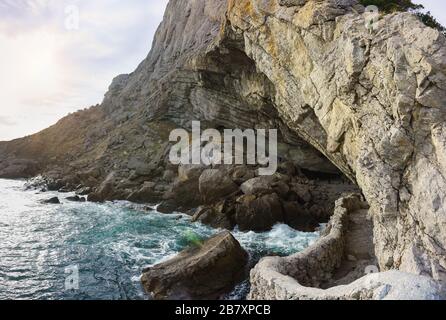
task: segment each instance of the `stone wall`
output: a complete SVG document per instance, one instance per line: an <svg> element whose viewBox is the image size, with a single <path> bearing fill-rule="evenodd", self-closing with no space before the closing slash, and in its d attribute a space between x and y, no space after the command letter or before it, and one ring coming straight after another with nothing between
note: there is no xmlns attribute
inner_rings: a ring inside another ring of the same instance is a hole
<svg viewBox="0 0 446 320"><path fill-rule="evenodd" d="M435 300L446 299L444 286L429 277L415 275L394 270L382 273L369 274L349 284L329 288L325 290L318 287L322 283L331 280L333 272L341 265L344 253L349 214L361 208L361 200L359 195L351 195L340 199L336 203L335 213L318 241L304 251L288 257L268 257L261 260L251 272L251 290L248 298L252 300L380 300L388 299L392 300L396 299L403 300Z"/></svg>
<svg viewBox="0 0 446 320"><path fill-rule="evenodd" d="M330 279L333 271L340 266L344 253L345 237L348 227L347 223L349 212L356 210L360 207L361 201L359 195L351 195L339 199L336 203L334 214L329 223L323 232L321 238L314 244L305 250L289 257L268 257L261 260L251 272L251 298L262 298L286 299L288 290L302 285L316 287L321 283ZM272 293L276 297L268 296L270 297L263 296L266 292Z"/></svg>

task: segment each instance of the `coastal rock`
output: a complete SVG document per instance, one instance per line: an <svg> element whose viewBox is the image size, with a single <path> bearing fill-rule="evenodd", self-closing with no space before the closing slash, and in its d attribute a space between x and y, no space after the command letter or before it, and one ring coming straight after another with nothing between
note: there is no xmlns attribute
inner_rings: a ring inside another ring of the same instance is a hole
<svg viewBox="0 0 446 320"><path fill-rule="evenodd" d="M300 231L307 232L313 232L319 226L319 222L317 220L313 215L308 212L308 210L295 201L287 201L282 204L283 208L284 222L293 228Z"/></svg>
<svg viewBox="0 0 446 320"><path fill-rule="evenodd" d="M276 193L272 193L255 198L244 198L241 203L237 204L235 220L241 231L249 230L256 231L269 231L276 223L283 222L283 211L280 198Z"/></svg>
<svg viewBox="0 0 446 320"><path fill-rule="evenodd" d="M52 197L52 198L45 200L42 201L42 203L47 204L59 204L61 203L58 197Z"/></svg>
<svg viewBox="0 0 446 320"><path fill-rule="evenodd" d="M83 197L80 197L76 195L76 196L67 197L66 200L74 202L84 202L87 200Z"/></svg>
<svg viewBox="0 0 446 320"><path fill-rule="evenodd" d="M208 169L203 171L199 179L199 186L200 194L202 195L204 203L212 203L219 200L224 198L229 195L237 191L238 191L239 187L228 177L228 173L222 170L212 169Z"/></svg>
<svg viewBox="0 0 446 320"><path fill-rule="evenodd" d="M270 193L274 192L272 187L275 181L276 181L276 177L274 176L262 176L260 177L254 178L247 181L243 183L240 187L244 194L249 195L259 194L262 193Z"/></svg>
<svg viewBox="0 0 446 320"><path fill-rule="evenodd" d="M243 250L235 238L228 232L222 232L208 240L198 247L192 247L183 251L172 259L163 263L145 270L141 279L144 289L155 299L215 299L231 290L236 283L243 278L248 257L247 253Z"/></svg>

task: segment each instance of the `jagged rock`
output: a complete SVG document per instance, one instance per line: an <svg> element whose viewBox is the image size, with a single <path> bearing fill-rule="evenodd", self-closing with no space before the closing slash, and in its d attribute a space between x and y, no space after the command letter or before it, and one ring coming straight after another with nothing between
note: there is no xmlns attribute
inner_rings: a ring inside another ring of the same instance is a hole
<svg viewBox="0 0 446 320"><path fill-rule="evenodd" d="M224 198L229 195L234 193L240 188L228 177L228 173L222 170L214 169L208 169L203 171L199 179L199 189L205 203L212 203L219 200Z"/></svg>
<svg viewBox="0 0 446 320"><path fill-rule="evenodd" d="M255 171L251 169L246 166L240 165L241 166L236 166L232 169L230 170L231 174L231 179L235 182L240 185L249 180L253 178L255 178Z"/></svg>
<svg viewBox="0 0 446 320"><path fill-rule="evenodd" d="M164 214L170 214L174 213L177 209L178 208L177 204L171 201L163 201L163 202L159 204L156 208L157 211Z"/></svg>
<svg viewBox="0 0 446 320"><path fill-rule="evenodd" d="M95 192L89 194L87 199L91 202L104 202L104 201L112 199L118 195L118 191L115 188L115 177L116 173L115 172L111 172L101 184Z"/></svg>
<svg viewBox="0 0 446 320"><path fill-rule="evenodd" d="M144 289L156 299L215 299L231 290L236 283L243 278L246 271L245 268L248 260L248 256L235 238L228 232L223 232L206 241L200 246L187 249L168 261L145 270L142 277L142 282Z"/></svg>
<svg viewBox="0 0 446 320"><path fill-rule="evenodd" d="M92 192L92 189L89 187L80 187L82 188L78 188L77 192L76 190L76 195L83 196L85 196Z"/></svg>
<svg viewBox="0 0 446 320"><path fill-rule="evenodd" d="M313 215L309 213L307 209L303 207L297 202L292 202L286 201L288 202L283 202L283 211L284 219L283 217L284 222L293 228L305 232L313 232L319 225L318 221Z"/></svg>
<svg viewBox="0 0 446 320"><path fill-rule="evenodd" d="M220 228L230 230L232 230L236 225L234 217L235 213L235 207L231 204L229 204L225 201L221 201L216 204L209 206L202 206L197 209L194 213L192 221L195 222L197 221L215 228Z"/></svg>

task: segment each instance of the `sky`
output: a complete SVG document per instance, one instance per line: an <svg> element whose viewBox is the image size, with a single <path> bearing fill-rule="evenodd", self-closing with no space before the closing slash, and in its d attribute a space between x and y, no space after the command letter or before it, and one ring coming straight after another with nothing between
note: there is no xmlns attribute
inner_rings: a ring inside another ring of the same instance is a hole
<svg viewBox="0 0 446 320"><path fill-rule="evenodd" d="M162 19L168 0L0 0L0 141L13 139L37 132L53 124L68 113L100 103L113 78L119 74L132 72L148 54L155 31Z"/></svg>
<svg viewBox="0 0 446 320"><path fill-rule="evenodd" d="M148 54L155 31L162 19L168 0L0 0L0 141L13 139L37 132L53 124L69 113L100 103L112 79L119 74L132 72ZM414 2L421 3L446 26L446 4L441 0L414 0Z"/></svg>

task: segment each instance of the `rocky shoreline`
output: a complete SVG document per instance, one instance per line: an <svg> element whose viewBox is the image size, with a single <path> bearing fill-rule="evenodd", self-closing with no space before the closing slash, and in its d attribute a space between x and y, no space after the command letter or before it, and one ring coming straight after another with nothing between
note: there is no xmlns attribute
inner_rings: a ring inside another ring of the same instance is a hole
<svg viewBox="0 0 446 320"><path fill-rule="evenodd" d="M290 258L265 258L251 273L251 298L327 299L442 298L442 284L446 279L446 157L446 62L446 39L443 34L426 26L410 13L383 15L374 29L368 29L364 8L355 0L256 1L252 0L171 0L149 55L133 73L116 77L101 104L70 115L38 134L9 142L0 142L0 177L11 178L41 176L30 183L30 187L45 185L48 190L75 191L90 201L125 200L143 203L161 203L158 209L163 212L183 211L209 226L231 230L237 225L244 230L266 231L278 222L285 222L298 230L312 231L318 223L331 221L326 234L315 247ZM178 128L190 128L190 122L200 120L204 128L279 129L279 171L271 177L260 177L255 166L176 166L167 161L170 150L169 131ZM359 270L370 262L382 273L363 277ZM360 203L350 208L351 193L360 194ZM416 288L406 295L401 292L405 285ZM349 246L358 238L362 246Z"/></svg>

